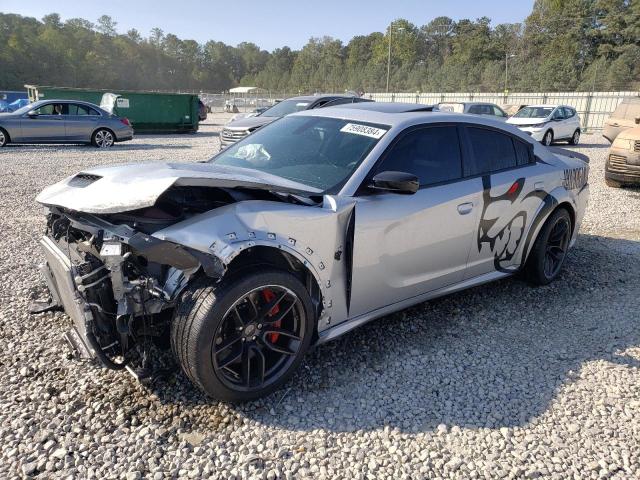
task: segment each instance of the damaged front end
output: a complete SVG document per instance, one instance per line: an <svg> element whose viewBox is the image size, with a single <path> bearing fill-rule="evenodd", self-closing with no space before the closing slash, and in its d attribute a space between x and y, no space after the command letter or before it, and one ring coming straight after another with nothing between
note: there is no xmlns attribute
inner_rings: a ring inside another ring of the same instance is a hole
<svg viewBox="0 0 640 480"><path fill-rule="evenodd" d="M136 361L145 364L145 350L139 348L152 339L166 339L172 312L182 291L195 273L201 270L213 278L221 278L225 269L217 258L168 241L161 240L126 224L115 224L100 216L74 212L51 206L45 235L41 241L46 261L41 268L52 297L52 303L63 308L72 317L73 327L65 336L82 357L97 359L108 368L120 369Z"/></svg>

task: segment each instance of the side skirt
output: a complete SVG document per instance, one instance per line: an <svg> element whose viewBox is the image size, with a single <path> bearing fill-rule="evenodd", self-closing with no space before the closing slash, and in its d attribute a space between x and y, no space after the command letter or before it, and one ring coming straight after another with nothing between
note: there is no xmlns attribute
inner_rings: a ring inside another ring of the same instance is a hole
<svg viewBox="0 0 640 480"><path fill-rule="evenodd" d="M453 285L429 292L374 310L370 312L348 320L320 333L318 340L315 345L318 345L333 340L358 327L368 322L426 301L453 293L510 276L516 272L503 272L496 271L478 276Z"/></svg>

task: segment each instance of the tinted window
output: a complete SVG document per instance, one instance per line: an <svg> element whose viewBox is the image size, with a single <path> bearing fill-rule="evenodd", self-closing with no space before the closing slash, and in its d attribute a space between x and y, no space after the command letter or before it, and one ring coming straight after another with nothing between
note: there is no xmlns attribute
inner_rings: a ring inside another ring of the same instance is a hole
<svg viewBox="0 0 640 480"><path fill-rule="evenodd" d="M403 136L393 147L377 171L381 172L386 170L406 172L416 175L419 179L421 186L457 179L462 177L462 170L460 150L457 128L453 126L423 128L412 131Z"/></svg>
<svg viewBox="0 0 640 480"><path fill-rule="evenodd" d="M575 111L573 109L568 107L563 107L565 119L566 118L570 118L574 116L575 115Z"/></svg>
<svg viewBox="0 0 640 480"><path fill-rule="evenodd" d="M561 120L565 118L564 113L562 108L557 108L554 112L552 118L555 119Z"/></svg>
<svg viewBox="0 0 640 480"><path fill-rule="evenodd" d="M469 127L467 130L473 153L473 159L465 164L464 172L465 176L469 176L515 167L518 163L512 139L509 135L503 134L493 130Z"/></svg>
<svg viewBox="0 0 640 480"><path fill-rule="evenodd" d="M531 160L530 150L527 144L518 140L513 139L513 142L515 147L517 163L518 166L529 164Z"/></svg>
<svg viewBox="0 0 640 480"><path fill-rule="evenodd" d="M91 108L83 105L73 104L69 104L68 109L69 115L78 115L82 116L91 115L98 115L98 112Z"/></svg>
<svg viewBox="0 0 640 480"><path fill-rule="evenodd" d="M498 107L496 106L492 106L493 110L495 116L502 117L506 117L506 116L505 112Z"/></svg>

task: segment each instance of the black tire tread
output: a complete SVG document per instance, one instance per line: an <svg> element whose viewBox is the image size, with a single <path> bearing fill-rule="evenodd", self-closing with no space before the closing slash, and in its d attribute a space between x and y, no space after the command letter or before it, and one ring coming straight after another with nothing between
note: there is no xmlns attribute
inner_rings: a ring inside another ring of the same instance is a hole
<svg viewBox="0 0 640 480"><path fill-rule="evenodd" d="M605 184L609 187L616 188L620 188L622 187L622 183L605 177Z"/></svg>
<svg viewBox="0 0 640 480"><path fill-rule="evenodd" d="M544 258L547 238L553 225L557 222L558 218L565 215L568 217L570 226L572 228L571 216L565 207L560 207L553 211L546 221L538 234L525 265L524 272L524 276L529 283L540 286L550 284L556 278L548 279L543 272L542 261Z"/></svg>
<svg viewBox="0 0 640 480"><path fill-rule="evenodd" d="M252 394L248 397L243 397L243 393L237 393L232 391L222 392L224 396L208 392L200 376L203 375L203 367L198 363L200 335L210 320L210 315L217 303L226 301L225 296L232 290L231 294L236 295L237 290L247 289L246 285L254 281L254 275L258 274L268 279L270 275L286 275L295 282L299 282L299 287L306 292L304 285L294 276L290 273L282 270L273 269L262 270L258 273L253 272L242 275L230 277L216 284L214 280L204 277L198 279L182 293L181 298L176 308L171 324L170 337L171 349L182 369L191 382L202 390L214 397L229 401L242 401L258 396ZM308 332L300 359L309 345L315 325L315 320L311 301L309 297L306 309L313 326ZM283 377L291 374L286 372Z"/></svg>

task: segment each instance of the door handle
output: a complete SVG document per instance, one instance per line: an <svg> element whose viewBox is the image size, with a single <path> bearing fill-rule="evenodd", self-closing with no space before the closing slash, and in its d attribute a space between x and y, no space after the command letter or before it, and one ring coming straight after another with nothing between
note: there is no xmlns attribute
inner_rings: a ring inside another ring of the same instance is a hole
<svg viewBox="0 0 640 480"><path fill-rule="evenodd" d="M535 190L538 191L544 191L544 182L536 182L534 185Z"/></svg>
<svg viewBox="0 0 640 480"><path fill-rule="evenodd" d="M471 212L473 208L473 203L469 202L458 205L457 209L458 209L459 214L464 215L465 215Z"/></svg>

